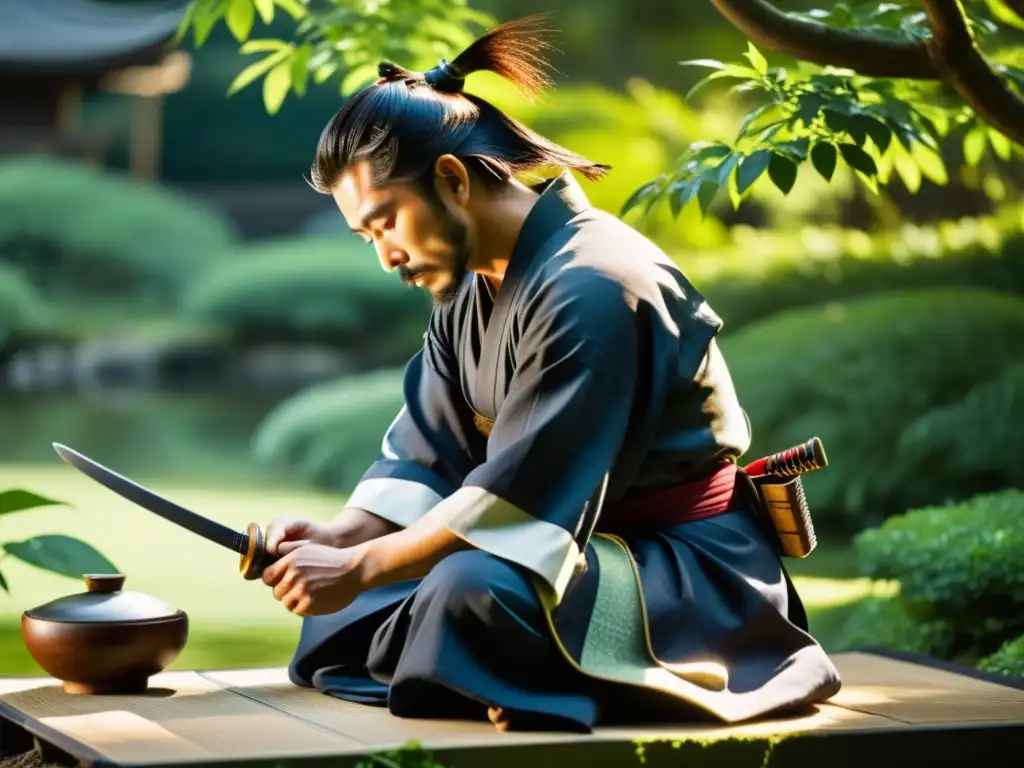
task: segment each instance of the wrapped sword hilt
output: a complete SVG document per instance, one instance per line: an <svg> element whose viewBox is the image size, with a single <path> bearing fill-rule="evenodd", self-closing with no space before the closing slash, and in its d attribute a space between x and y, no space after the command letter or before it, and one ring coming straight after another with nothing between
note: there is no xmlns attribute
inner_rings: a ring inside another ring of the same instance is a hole
<svg viewBox="0 0 1024 768"><path fill-rule="evenodd" d="M767 475L783 477L793 477L827 467L828 461L820 438L816 436L801 444L753 461L744 467L744 471L752 477Z"/></svg>

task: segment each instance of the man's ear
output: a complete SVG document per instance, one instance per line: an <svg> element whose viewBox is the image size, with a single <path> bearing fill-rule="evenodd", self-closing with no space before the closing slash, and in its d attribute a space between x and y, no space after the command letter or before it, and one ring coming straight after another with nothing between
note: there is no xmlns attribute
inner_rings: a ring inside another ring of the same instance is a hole
<svg viewBox="0 0 1024 768"><path fill-rule="evenodd" d="M469 200L470 188L470 179L468 169L462 161L453 155L447 154L439 157L434 165L435 183L439 187L438 192L444 197L448 197L461 207L465 207Z"/></svg>

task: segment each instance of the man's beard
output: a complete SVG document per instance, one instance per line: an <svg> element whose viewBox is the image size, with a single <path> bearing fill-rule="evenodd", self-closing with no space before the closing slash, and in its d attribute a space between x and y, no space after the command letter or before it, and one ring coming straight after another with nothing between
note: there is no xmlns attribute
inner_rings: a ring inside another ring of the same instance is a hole
<svg viewBox="0 0 1024 768"><path fill-rule="evenodd" d="M446 286L436 291L430 291L433 303L436 307L448 304L455 299L468 271L467 267L471 252L466 225L448 212L442 209L443 240L451 247L451 258L447 269L450 279ZM419 275L428 274L436 270L427 268L418 270L400 267L399 272L402 280L409 283Z"/></svg>

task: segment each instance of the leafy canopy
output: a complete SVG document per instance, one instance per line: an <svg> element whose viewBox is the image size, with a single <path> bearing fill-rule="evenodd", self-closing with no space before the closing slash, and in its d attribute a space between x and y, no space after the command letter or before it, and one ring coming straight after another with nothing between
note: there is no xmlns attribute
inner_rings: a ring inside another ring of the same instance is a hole
<svg viewBox="0 0 1024 768"><path fill-rule="evenodd" d="M924 178L941 185L951 177L943 147L952 138L961 143L963 164L976 167L987 156L1005 161L1024 151L1024 48L1018 42L1024 28L1023 0L898 0L894 2L838 2L829 7L801 13L781 11L767 0L710 0L726 19L750 38L742 60L734 62L699 59L679 63L712 70L687 95L688 100L712 86L729 83L728 92L750 104L732 142L695 142L664 173L637 188L622 207L623 214L637 207L645 213L666 200L674 216L695 199L704 215L723 192L736 208L764 176L785 195L796 186L800 165L808 164L828 182L843 164L874 193L897 175L910 192L917 192ZM266 54L241 71L228 90L232 94L261 78L267 112L278 112L290 90L302 97L311 78L319 85L338 75L345 96L375 77L377 63L385 58L422 71L463 49L477 34L471 25L490 26L495 20L460 0L194 0L178 33L183 41L190 30L198 48L222 19L239 42L241 54ZM280 9L296 22L291 40L252 38L257 19L270 24ZM795 62L788 67L772 65L766 54L780 54ZM1006 43L1015 34L1017 45Z"/></svg>

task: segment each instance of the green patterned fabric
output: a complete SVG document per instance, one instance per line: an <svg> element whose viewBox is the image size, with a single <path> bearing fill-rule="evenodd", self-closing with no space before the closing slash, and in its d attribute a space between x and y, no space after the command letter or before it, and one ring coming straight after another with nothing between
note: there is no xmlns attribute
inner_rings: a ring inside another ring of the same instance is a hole
<svg viewBox="0 0 1024 768"><path fill-rule="evenodd" d="M596 597L578 665L583 672L592 676L627 684L653 688L680 697L707 709L723 705L732 695L727 691L728 671L718 664L700 661L668 664L655 658L648 643L645 613L642 598L642 588L626 545L613 538L596 534L590 542L598 561L599 573Z"/></svg>
<svg viewBox="0 0 1024 768"><path fill-rule="evenodd" d="M625 682L641 683L645 680L647 671L655 663L649 658L645 637L643 611L634 572L626 551L614 541L596 535L590 540L598 561L600 574L595 605L582 650L580 664L585 671Z"/></svg>

